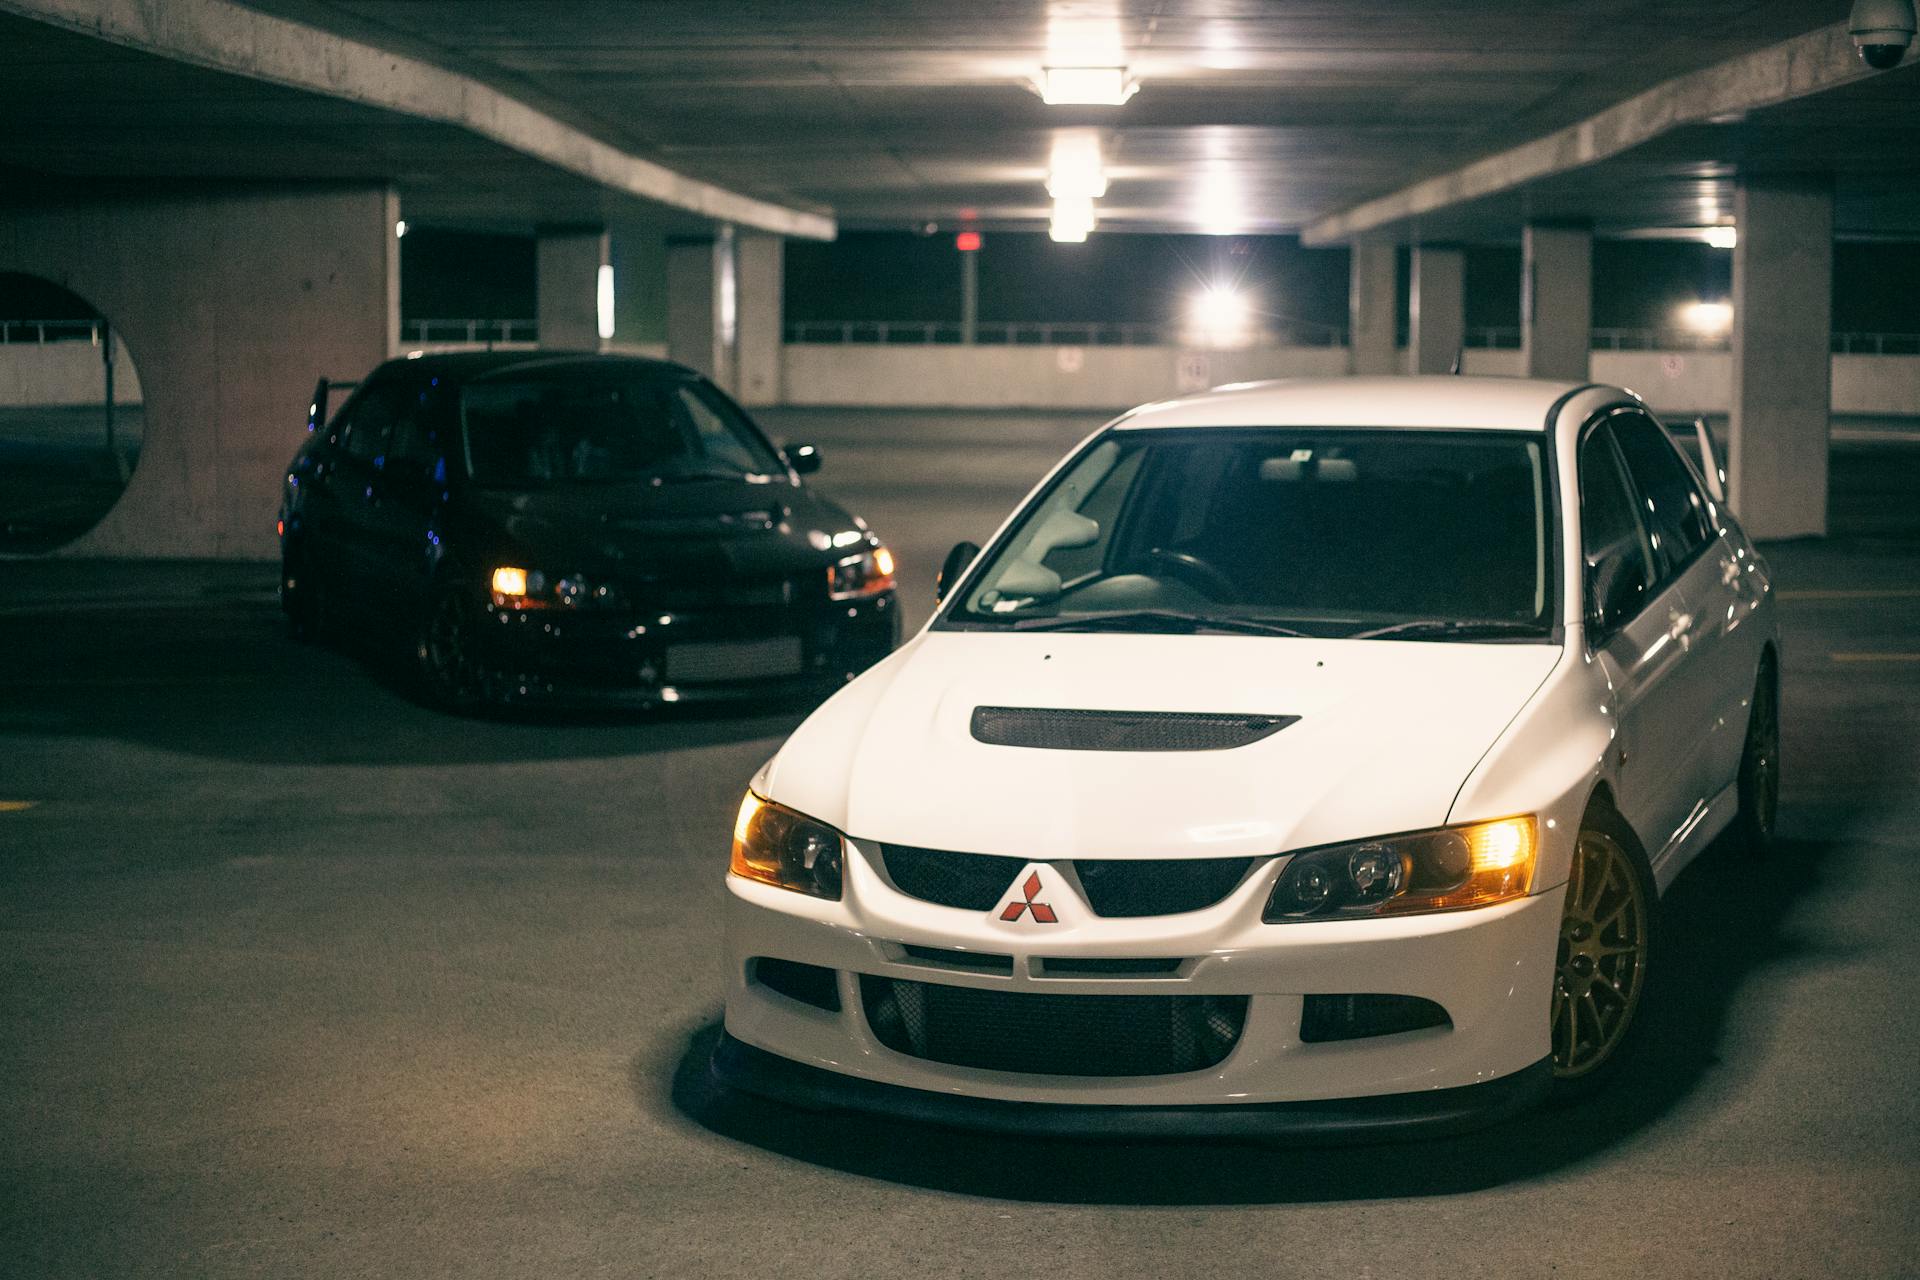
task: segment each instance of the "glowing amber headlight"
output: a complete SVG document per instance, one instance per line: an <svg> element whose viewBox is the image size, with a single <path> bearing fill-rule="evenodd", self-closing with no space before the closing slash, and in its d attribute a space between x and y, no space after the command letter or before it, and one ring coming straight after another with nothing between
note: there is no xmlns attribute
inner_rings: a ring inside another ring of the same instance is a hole
<svg viewBox="0 0 1920 1280"><path fill-rule="evenodd" d="M895 586L895 560L887 547L876 543L847 556L829 568L830 597L840 600L869 596L892 590Z"/></svg>
<svg viewBox="0 0 1920 1280"><path fill-rule="evenodd" d="M1273 923L1438 911L1483 906L1523 896L1530 891L1537 850L1536 822L1530 815L1327 847L1293 855L1277 881L1263 919Z"/></svg>
<svg viewBox="0 0 1920 1280"><path fill-rule="evenodd" d="M729 870L738 876L817 897L838 900L842 890L843 839L839 832L828 826L747 791L736 817Z"/></svg>

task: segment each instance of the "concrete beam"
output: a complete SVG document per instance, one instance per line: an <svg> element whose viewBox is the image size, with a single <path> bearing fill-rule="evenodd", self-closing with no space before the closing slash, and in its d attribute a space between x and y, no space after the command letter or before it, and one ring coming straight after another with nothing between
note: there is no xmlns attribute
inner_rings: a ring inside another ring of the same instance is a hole
<svg viewBox="0 0 1920 1280"><path fill-rule="evenodd" d="M712 218L794 237L831 240L837 232L832 216L755 199L684 175L610 145L480 81L421 59L336 35L225 0L0 0L0 9L115 44L180 61L459 127L556 168L628 195Z"/></svg>
<svg viewBox="0 0 1920 1280"><path fill-rule="evenodd" d="M1878 73L1866 67L1855 51L1845 20L1756 52L1681 76L1627 99L1583 121L1308 224L1301 239L1308 246L1345 242L1425 213L1512 190L1541 179L1589 166L1638 146L1678 127L1708 122L1715 117L1756 110L1837 87Z"/></svg>

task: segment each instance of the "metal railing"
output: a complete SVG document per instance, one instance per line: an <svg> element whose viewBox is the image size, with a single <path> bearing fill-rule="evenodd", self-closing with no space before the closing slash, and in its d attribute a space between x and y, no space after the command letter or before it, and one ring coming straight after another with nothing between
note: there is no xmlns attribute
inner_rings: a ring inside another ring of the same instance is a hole
<svg viewBox="0 0 1920 1280"><path fill-rule="evenodd" d="M16 320L0 320L0 345L43 345L56 342L84 341L99 345L106 321L98 319L20 319Z"/></svg>
<svg viewBox="0 0 1920 1280"><path fill-rule="evenodd" d="M1832 351L1841 354L1897 355L1920 355L1920 333L1836 332L1833 336Z"/></svg>
<svg viewBox="0 0 1920 1280"><path fill-rule="evenodd" d="M414 319L406 321L402 327L403 342L415 344L530 344L538 341L538 323L531 319L469 319Z"/></svg>
<svg viewBox="0 0 1920 1280"><path fill-rule="evenodd" d="M976 325L973 340L976 345L1154 346L1187 344L1193 338L1179 326L1142 323L1092 322L981 322ZM963 325L958 321L832 321L790 323L784 327L785 342L796 344L960 345L967 341ZM1333 347L1346 344L1344 327L1304 322L1285 322L1259 330L1252 345Z"/></svg>

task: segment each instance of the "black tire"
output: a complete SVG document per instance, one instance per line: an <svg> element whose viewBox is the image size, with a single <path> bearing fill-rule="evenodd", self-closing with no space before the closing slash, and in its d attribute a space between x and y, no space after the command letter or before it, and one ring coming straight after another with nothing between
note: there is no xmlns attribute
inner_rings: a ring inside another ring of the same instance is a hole
<svg viewBox="0 0 1920 1280"><path fill-rule="evenodd" d="M1772 851L1775 842L1780 775L1779 701L1777 668L1771 652L1763 658L1755 683L1737 781L1738 810L1732 825L1737 840L1750 857L1765 857Z"/></svg>
<svg viewBox="0 0 1920 1280"><path fill-rule="evenodd" d="M299 542L289 541L283 548L280 594L282 609L287 618L291 634L298 640L316 642L324 637L326 621L324 584L312 570L310 560Z"/></svg>
<svg viewBox="0 0 1920 1280"><path fill-rule="evenodd" d="M1599 1091L1633 1054L1646 1025L1647 985L1658 957L1658 898L1651 867L1640 842L1626 822L1605 802L1596 800L1583 820L1563 906L1550 1015L1553 1073L1549 1103L1566 1106Z"/></svg>
<svg viewBox="0 0 1920 1280"><path fill-rule="evenodd" d="M460 714L476 714L494 704L498 695L498 679L484 664L479 648L480 607L469 592L447 584L434 592L416 624L413 645L415 673L421 697L436 708Z"/></svg>

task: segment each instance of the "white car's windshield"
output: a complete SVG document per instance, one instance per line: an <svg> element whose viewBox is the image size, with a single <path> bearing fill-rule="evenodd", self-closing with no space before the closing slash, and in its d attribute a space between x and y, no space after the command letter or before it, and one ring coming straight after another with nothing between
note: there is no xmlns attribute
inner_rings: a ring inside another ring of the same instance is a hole
<svg viewBox="0 0 1920 1280"><path fill-rule="evenodd" d="M941 626L1005 629L1191 631L1408 639L1541 640L1551 631L1555 598L1549 496L1539 437L1492 431L1273 428L1110 432L1081 454L1028 510L943 615Z"/></svg>

